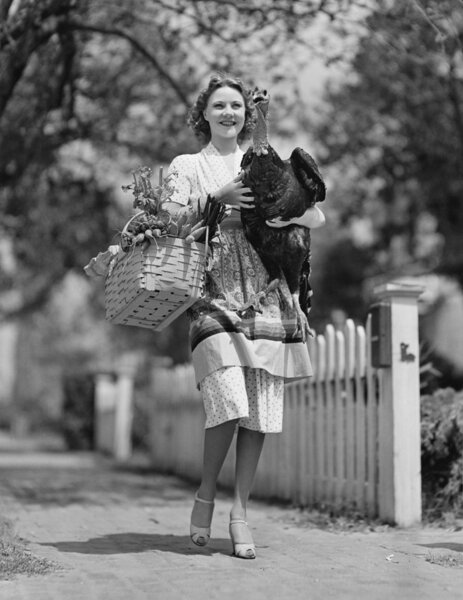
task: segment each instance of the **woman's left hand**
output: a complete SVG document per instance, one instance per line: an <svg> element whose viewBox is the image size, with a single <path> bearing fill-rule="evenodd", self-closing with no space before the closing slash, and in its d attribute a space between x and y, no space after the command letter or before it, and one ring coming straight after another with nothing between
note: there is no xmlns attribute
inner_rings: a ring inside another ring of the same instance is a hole
<svg viewBox="0 0 463 600"><path fill-rule="evenodd" d="M216 199L228 205L245 209L254 208L254 198L252 195L252 190L248 187L244 186L240 174L238 176L215 193Z"/></svg>
<svg viewBox="0 0 463 600"><path fill-rule="evenodd" d="M306 210L304 214L298 217L288 220L284 220L278 217L274 219L265 221L269 227L276 228L282 228L291 225L298 225L313 229L323 226L326 220L324 214L316 205Z"/></svg>

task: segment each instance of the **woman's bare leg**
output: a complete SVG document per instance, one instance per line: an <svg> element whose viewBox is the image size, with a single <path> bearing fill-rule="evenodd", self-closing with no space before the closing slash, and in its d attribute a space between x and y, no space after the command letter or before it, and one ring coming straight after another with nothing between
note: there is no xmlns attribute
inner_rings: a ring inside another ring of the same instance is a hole
<svg viewBox="0 0 463 600"><path fill-rule="evenodd" d="M247 503L263 446L265 435L259 432L249 430L244 428L240 428L237 437L237 445L234 502L230 514L230 533L233 545L234 553L237 557L251 559L256 557L254 542L246 520L246 513Z"/></svg>
<svg viewBox="0 0 463 600"><path fill-rule="evenodd" d="M235 419L205 430L204 440L203 461L203 467L201 483L197 493L198 497L204 500L212 501L215 497L217 480L233 438L237 420ZM194 506L192 517L194 524L198 526L207 526L210 521L211 508L206 504L196 502Z"/></svg>
<svg viewBox="0 0 463 600"><path fill-rule="evenodd" d="M217 426L206 429L204 437L203 466L201 483L197 494L202 498L207 500L211 500L215 497L217 480L233 438L235 430L236 424L238 420L235 419L221 424Z"/></svg>
<svg viewBox="0 0 463 600"><path fill-rule="evenodd" d="M243 428L239 428L237 437L235 481L234 500L230 515L234 519L242 519L246 520L246 507L264 442L265 434L247 429Z"/></svg>

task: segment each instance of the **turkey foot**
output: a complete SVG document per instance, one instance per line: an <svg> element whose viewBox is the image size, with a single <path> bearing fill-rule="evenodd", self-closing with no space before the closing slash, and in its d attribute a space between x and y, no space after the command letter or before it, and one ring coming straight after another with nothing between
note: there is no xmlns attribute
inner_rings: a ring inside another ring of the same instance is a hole
<svg viewBox="0 0 463 600"><path fill-rule="evenodd" d="M302 341L305 343L307 339L307 336L313 337L313 332L309 325L308 319L306 315L300 306L299 301L299 294L298 293L294 294L290 294L293 300L293 307L296 312L297 325L293 335L295 338L300 331L302 337Z"/></svg>
<svg viewBox="0 0 463 600"><path fill-rule="evenodd" d="M280 279L274 279L270 281L266 288L252 296L250 300L241 307L237 312L242 317L248 309L253 308L257 312L262 312L260 305L261 300L266 297L269 292L276 290L280 282Z"/></svg>

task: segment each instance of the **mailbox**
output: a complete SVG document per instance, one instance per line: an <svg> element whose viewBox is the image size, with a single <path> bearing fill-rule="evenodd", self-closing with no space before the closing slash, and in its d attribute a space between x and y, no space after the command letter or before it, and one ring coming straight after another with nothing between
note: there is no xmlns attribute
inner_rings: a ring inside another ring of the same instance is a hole
<svg viewBox="0 0 463 600"><path fill-rule="evenodd" d="M391 304L381 302L371 306L370 310L371 318L371 354L372 366L377 368L390 367L392 363L391 316Z"/></svg>

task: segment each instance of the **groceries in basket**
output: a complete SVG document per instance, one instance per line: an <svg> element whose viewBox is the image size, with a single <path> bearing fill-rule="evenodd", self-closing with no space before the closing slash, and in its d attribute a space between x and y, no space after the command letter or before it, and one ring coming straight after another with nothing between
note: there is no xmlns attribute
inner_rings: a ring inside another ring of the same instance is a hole
<svg viewBox="0 0 463 600"><path fill-rule="evenodd" d="M202 294L208 247L225 215L225 205L208 196L203 209L198 202L181 209L174 216L162 207L164 203L169 201L169 187L163 184L161 172L159 185L153 187L151 180L152 171L147 167L141 167L133 172L133 183L122 188L126 191L132 191L134 198L133 207L140 210L126 223L122 231L119 247L111 246L107 252L98 254L84 269L89 276L107 271L105 285L105 298L106 318L113 323L161 330L191 306Z"/></svg>

